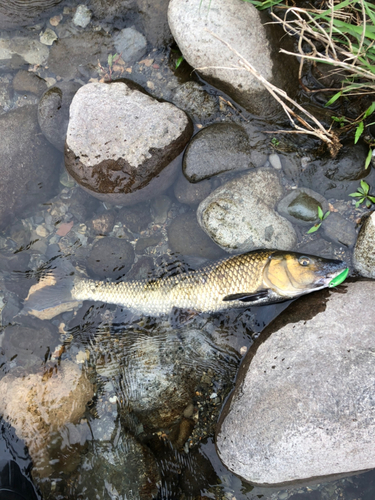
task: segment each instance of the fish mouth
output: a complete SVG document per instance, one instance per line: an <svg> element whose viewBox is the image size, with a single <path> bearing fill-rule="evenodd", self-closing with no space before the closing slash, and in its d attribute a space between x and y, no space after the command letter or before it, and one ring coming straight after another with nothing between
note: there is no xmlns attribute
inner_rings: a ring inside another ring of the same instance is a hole
<svg viewBox="0 0 375 500"><path fill-rule="evenodd" d="M337 261L338 263L336 269L328 272L325 272L324 275L319 278L315 283L315 284L314 288L318 289L328 287L331 281L339 275L347 268L347 264L345 262L341 261Z"/></svg>

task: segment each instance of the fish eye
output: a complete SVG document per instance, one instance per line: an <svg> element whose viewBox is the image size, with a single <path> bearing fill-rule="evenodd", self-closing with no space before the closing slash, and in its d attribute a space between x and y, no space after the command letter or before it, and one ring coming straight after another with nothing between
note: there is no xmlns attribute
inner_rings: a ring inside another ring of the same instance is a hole
<svg viewBox="0 0 375 500"><path fill-rule="evenodd" d="M309 258L305 256L301 256L298 261L300 265L304 266L308 266L311 262Z"/></svg>

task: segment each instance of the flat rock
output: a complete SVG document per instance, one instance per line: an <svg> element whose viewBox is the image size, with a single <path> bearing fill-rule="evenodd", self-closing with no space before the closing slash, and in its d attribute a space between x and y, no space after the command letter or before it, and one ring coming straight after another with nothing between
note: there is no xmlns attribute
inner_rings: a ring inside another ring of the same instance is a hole
<svg viewBox="0 0 375 500"><path fill-rule="evenodd" d="M264 25L266 18L253 5L235 0L221 0L213 3L209 0L170 0L168 14L169 25L173 35L185 59L192 67L197 69L207 81L228 94L249 111L262 116L268 116L273 113L278 105L261 83L246 70L236 71L224 68L239 67L238 61L239 57L222 42L227 42L258 70L264 78L282 88L293 67L293 61L289 61L288 67L284 64L281 56L277 51L277 40L275 47L270 43L272 28Z"/></svg>
<svg viewBox="0 0 375 500"><path fill-rule="evenodd" d="M54 147L50 145L40 132L37 120L37 111L36 106L25 106L0 116L0 133L1 137L0 152L0 174L2 181L0 185L0 227L4 227L9 221L13 217L29 207L34 207L52 197L57 186L59 170L58 165L58 154Z"/></svg>
<svg viewBox="0 0 375 500"><path fill-rule="evenodd" d="M261 168L230 181L215 190L204 200L200 204L197 211L197 219L203 230L210 236L212 240L229 253L240 253L260 248L274 248L282 250L293 248L297 240L295 231L290 222L275 212L274 207L283 194L283 190L280 182L278 173L272 169Z"/></svg>
<svg viewBox="0 0 375 500"><path fill-rule="evenodd" d="M15 76L13 80L13 87L15 91L22 92L30 92L39 96L47 89L47 85L45 81L37 75L31 72L23 70L20 70Z"/></svg>
<svg viewBox="0 0 375 500"><path fill-rule="evenodd" d="M321 228L323 237L337 244L343 245L347 247L352 247L355 243L357 238L357 234L355 228L355 224L349 220L345 219L341 214L335 212L331 212L327 218L323 222Z"/></svg>
<svg viewBox="0 0 375 500"><path fill-rule="evenodd" d="M373 444L375 435L373 387L375 383L374 331L375 315L373 304L375 282L352 282L336 290L318 292L299 299L266 328L254 349L250 351L240 370L232 400L227 405L217 432L216 442L219 455L228 468L249 482L267 485L278 485L336 474L347 474L375 468L375 454Z"/></svg>
<svg viewBox="0 0 375 500"><path fill-rule="evenodd" d="M354 268L364 277L375 278L375 215L373 212L372 215L367 218L360 230L354 250L353 261Z"/></svg>
<svg viewBox="0 0 375 500"><path fill-rule="evenodd" d="M49 49L38 40L32 39L25 37L16 37L8 39L0 39L0 67L5 66L15 68L19 68L24 67L25 63L33 65L44 65L48 59L49 53Z"/></svg>
<svg viewBox="0 0 375 500"><path fill-rule="evenodd" d="M240 125L229 123L219 123L208 126L196 134L190 142L185 152L183 162L183 171L186 178L191 182L198 182L218 174L230 171L239 171L249 169L255 166L252 160L252 151L247 133Z"/></svg>
<svg viewBox="0 0 375 500"><path fill-rule="evenodd" d="M173 181L177 172L178 165L172 161L181 153L192 133L192 123L184 112L171 104L157 101L139 90L124 83L103 84L98 82L84 85L75 95L70 108L70 119L68 127L65 154L65 162L67 170L80 185L101 200L121 205L132 204L154 197L166 190Z"/></svg>

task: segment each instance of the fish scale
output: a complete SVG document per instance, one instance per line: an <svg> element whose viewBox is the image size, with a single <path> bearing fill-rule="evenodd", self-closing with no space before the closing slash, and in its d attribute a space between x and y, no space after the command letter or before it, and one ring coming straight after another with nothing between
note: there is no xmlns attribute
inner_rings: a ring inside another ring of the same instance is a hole
<svg viewBox="0 0 375 500"><path fill-rule="evenodd" d="M259 251L259 252L235 256L206 266L200 269L185 274L153 280L145 280L117 282L101 282L93 280L80 280L75 283L72 292L72 298L76 300L98 300L123 306L133 311L144 314L157 316L170 313L173 307L185 309L190 309L200 312L216 312L225 309L243 307L243 303L238 300L223 302L224 297L240 292L249 293L255 293L263 287L262 272L272 251Z"/></svg>

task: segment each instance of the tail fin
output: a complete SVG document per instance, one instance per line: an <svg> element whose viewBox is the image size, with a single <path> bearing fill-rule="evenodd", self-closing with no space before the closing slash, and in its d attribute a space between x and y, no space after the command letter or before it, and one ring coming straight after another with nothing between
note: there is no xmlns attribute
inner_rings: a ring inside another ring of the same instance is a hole
<svg viewBox="0 0 375 500"><path fill-rule="evenodd" d="M74 283L74 272L67 275L66 270L55 269L47 272L45 276L35 285L30 288L29 293L24 302L24 307L20 314L31 314L42 320L47 319L51 319L61 313L72 310L82 303L74 299L71 294Z"/></svg>

